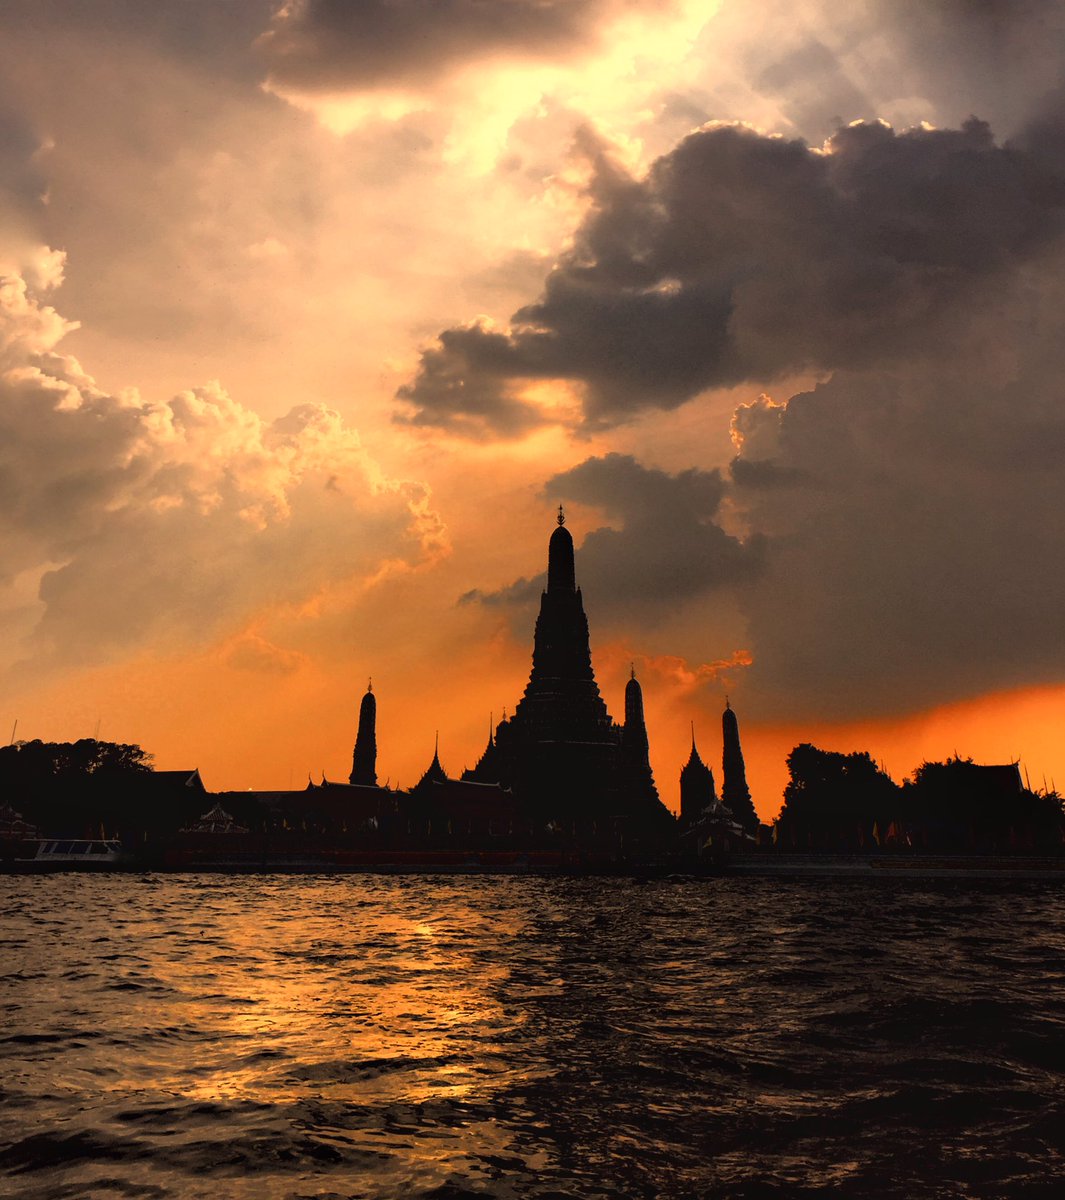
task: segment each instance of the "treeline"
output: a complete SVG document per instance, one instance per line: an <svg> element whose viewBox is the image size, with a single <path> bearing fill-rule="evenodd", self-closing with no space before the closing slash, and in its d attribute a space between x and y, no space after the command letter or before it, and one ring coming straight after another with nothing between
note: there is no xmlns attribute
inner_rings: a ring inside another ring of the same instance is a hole
<svg viewBox="0 0 1065 1200"><path fill-rule="evenodd" d="M847 754L826 751L807 743L796 746L788 757L789 781L785 789L783 806L771 836L778 849L809 849L830 852L858 852L885 849L943 852L1003 853L1060 852L1065 834L1062 798L1054 791L1036 792L1022 785L1018 765L982 766L961 757L921 764L901 786L879 768L866 751Z"/></svg>
<svg viewBox="0 0 1065 1200"><path fill-rule="evenodd" d="M133 825L143 826L142 801L144 785L152 770L152 756L136 744L120 744L88 738L72 743L54 743L37 740L18 742L0 748L0 793L5 803L42 830L89 836L109 835Z"/></svg>

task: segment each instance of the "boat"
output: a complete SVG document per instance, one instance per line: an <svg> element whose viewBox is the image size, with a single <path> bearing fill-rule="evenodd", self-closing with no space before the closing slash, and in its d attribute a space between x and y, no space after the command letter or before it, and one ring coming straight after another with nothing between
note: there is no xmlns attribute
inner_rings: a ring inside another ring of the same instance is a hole
<svg viewBox="0 0 1065 1200"><path fill-rule="evenodd" d="M31 871L86 870L91 871L127 869L133 857L124 851L121 841L115 838L99 838L95 839L43 839L38 844L36 852L32 859L24 859L19 865Z"/></svg>

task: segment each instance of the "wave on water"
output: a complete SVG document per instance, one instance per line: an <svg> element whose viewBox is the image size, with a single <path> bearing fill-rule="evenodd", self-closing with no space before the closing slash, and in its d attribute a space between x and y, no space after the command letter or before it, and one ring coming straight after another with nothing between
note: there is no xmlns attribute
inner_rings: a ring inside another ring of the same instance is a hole
<svg viewBox="0 0 1065 1200"><path fill-rule="evenodd" d="M1063 1194L1065 899L1052 882L660 880L481 877L59 877L0 877L0 1192L18 1200L96 1197L416 1197L451 1198L676 1197L1046 1198Z"/></svg>

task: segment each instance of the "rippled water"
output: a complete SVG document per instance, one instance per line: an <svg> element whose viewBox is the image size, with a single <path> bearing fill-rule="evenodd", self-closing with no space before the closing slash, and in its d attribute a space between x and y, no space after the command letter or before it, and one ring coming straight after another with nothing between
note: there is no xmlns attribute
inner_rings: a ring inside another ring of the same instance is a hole
<svg viewBox="0 0 1065 1200"><path fill-rule="evenodd" d="M102 876L0 877L0 1190L10 1197L766 1197L770 1196L1049 1197L1065 1193L1062 1152L1065 896L1055 884L945 884L744 880L656 881L550 878Z"/></svg>

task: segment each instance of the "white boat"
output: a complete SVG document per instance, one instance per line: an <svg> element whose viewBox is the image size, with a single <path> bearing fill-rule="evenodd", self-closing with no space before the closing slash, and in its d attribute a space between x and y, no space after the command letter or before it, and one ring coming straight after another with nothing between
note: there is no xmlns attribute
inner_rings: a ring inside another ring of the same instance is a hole
<svg viewBox="0 0 1065 1200"><path fill-rule="evenodd" d="M32 866L37 869L76 870L111 870L125 867L130 861L130 855L124 852L119 839L46 839L39 842Z"/></svg>

